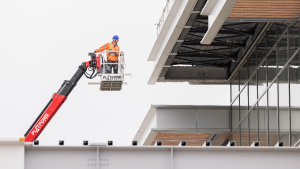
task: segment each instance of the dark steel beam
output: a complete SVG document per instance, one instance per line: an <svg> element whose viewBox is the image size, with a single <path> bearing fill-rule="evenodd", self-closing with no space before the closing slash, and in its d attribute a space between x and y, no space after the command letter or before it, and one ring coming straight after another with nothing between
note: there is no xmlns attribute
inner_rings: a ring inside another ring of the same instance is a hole
<svg viewBox="0 0 300 169"><path fill-rule="evenodd" d="M226 47L224 48L211 49L207 49L204 51L220 51L224 50L237 49L234 47L230 47L232 48L228 47ZM189 52L177 53L178 54L191 54L198 53L198 51L195 52L194 50L193 52Z"/></svg>
<svg viewBox="0 0 300 169"><path fill-rule="evenodd" d="M250 31L243 31L243 33L239 33L235 31L231 30L219 30L218 34L231 34L238 35L243 34L248 35L252 35L252 32ZM207 31L207 29L201 29L195 28L191 28L190 31L192 33L206 33Z"/></svg>
<svg viewBox="0 0 300 169"><path fill-rule="evenodd" d="M215 67L224 68L225 66L220 64L214 63L200 63L186 62L173 62L172 66L173 65L191 65L204 66L208 66Z"/></svg>
<svg viewBox="0 0 300 169"><path fill-rule="evenodd" d="M185 46L181 46L189 49L191 49L201 52L205 53L212 54L222 57L226 57L229 59L231 58L227 56L225 56L221 54L216 53L203 50L201 50L194 48Z"/></svg>
<svg viewBox="0 0 300 169"><path fill-rule="evenodd" d="M253 32L249 31L242 31L230 28L223 26L220 28L223 29L221 28L226 29L237 33L247 35L252 36Z"/></svg>
<svg viewBox="0 0 300 169"><path fill-rule="evenodd" d="M228 61L228 59L223 59L213 60L209 60L195 61L190 59L184 58L180 58L176 57L176 59L178 59L188 61L192 63L204 63L218 61ZM172 62L175 63L177 62Z"/></svg>
<svg viewBox="0 0 300 169"><path fill-rule="evenodd" d="M214 39L212 43L208 45L211 46L212 46L213 43L221 43L227 46L227 45L230 46L241 47L245 47L245 43L233 43L220 40ZM200 38L203 38L203 36L197 35L192 35ZM200 41L199 42L200 44Z"/></svg>
<svg viewBox="0 0 300 169"><path fill-rule="evenodd" d="M215 68L217 67L209 66L188 66L184 67L180 66L171 66L165 76L164 80L169 80L167 79L173 80L171 79L175 80L177 79L183 81L189 80L204 81L210 80L212 82L226 81L227 76L228 78L228 72L225 70L228 68L221 67Z"/></svg>
<svg viewBox="0 0 300 169"><path fill-rule="evenodd" d="M222 39L226 39L224 38L229 39L231 38L244 37L248 35L237 35L235 36L231 36L217 37L213 39L215 40ZM192 35L191 33L190 35Z"/></svg>
<svg viewBox="0 0 300 169"><path fill-rule="evenodd" d="M227 26L233 26L242 25L249 24L253 24L253 22L240 22L242 23L237 23L222 25L226 27Z"/></svg>
<svg viewBox="0 0 300 169"><path fill-rule="evenodd" d="M206 54L199 53L195 54L185 54L175 55L176 59L178 57L189 57L198 58L202 58L217 59L225 59L229 60L236 59L236 56L231 56L221 57L217 55L211 54ZM230 59L227 58L229 57Z"/></svg>
<svg viewBox="0 0 300 169"><path fill-rule="evenodd" d="M211 46L222 46L226 47L230 46L239 47L243 47L246 45L242 43L231 43L219 41L217 42L213 42L210 44L208 45ZM183 42L183 45L189 45L204 46L209 46L206 44L200 44L200 41L186 41L188 42Z"/></svg>
<svg viewBox="0 0 300 169"><path fill-rule="evenodd" d="M236 23L224 25L221 25L226 27L227 26L233 26L242 25L249 24L253 24L253 22L243 22L239 23ZM194 21L199 22L204 24L208 24L206 22L202 22L202 19L198 20L197 21L198 18ZM205 20L205 19L204 18L204 20Z"/></svg>
<svg viewBox="0 0 300 169"><path fill-rule="evenodd" d="M207 20L208 20L208 16L198 15L196 19Z"/></svg>
<svg viewBox="0 0 300 169"><path fill-rule="evenodd" d="M236 32L240 34L248 35L252 35L254 33L250 32L251 33L247 32L238 30L226 27L226 25L222 25L221 28L222 30L222 28L225 29L230 30L234 32ZM200 23L208 25L208 23L200 21L194 20Z"/></svg>
<svg viewBox="0 0 300 169"><path fill-rule="evenodd" d="M216 59L220 58L222 59L227 58L227 61L229 57L230 59L228 60L236 59L236 56L234 55L224 55L224 57L219 56L221 55L209 54L196 53L190 54L186 54L182 53L184 54L179 54L175 55L176 59L178 57L188 57L203 58L212 58Z"/></svg>

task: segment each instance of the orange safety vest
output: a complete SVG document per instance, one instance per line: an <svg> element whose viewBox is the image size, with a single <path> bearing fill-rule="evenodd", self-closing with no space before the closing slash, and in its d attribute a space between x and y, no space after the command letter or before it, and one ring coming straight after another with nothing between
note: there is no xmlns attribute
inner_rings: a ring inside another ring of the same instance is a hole
<svg viewBox="0 0 300 169"><path fill-rule="evenodd" d="M104 45L95 50L97 52L98 52L106 50L120 51L120 49L118 45L114 46L112 43L108 43ZM109 52L105 55L107 56L107 60L112 61L117 61L120 53L118 52Z"/></svg>

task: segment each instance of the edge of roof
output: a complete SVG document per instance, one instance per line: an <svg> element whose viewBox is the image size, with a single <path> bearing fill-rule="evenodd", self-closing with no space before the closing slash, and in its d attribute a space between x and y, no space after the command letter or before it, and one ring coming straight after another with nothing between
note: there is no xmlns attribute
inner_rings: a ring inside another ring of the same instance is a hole
<svg viewBox="0 0 300 169"><path fill-rule="evenodd" d="M148 61L152 61L156 62L152 73L150 78L148 82L149 85L153 85L155 84L162 69L164 64L166 61L176 42L176 41L180 35L194 8L198 1L199 0L176 0L173 6L172 7L171 11L168 16L167 19L170 19L163 26L163 28L158 38L157 39L148 59ZM175 11L177 7L178 4L178 9ZM177 12L173 14L171 12ZM174 11L172 11L172 10L174 7ZM178 3L181 2L180 4ZM172 22L171 20L172 17Z"/></svg>
<svg viewBox="0 0 300 169"><path fill-rule="evenodd" d="M161 30L158 35L156 40L150 53L147 61L154 61L156 57L156 55L160 47L162 42L166 35L170 27L172 22L173 22L174 17L178 10L183 0L176 0L172 6L170 11L163 25Z"/></svg>

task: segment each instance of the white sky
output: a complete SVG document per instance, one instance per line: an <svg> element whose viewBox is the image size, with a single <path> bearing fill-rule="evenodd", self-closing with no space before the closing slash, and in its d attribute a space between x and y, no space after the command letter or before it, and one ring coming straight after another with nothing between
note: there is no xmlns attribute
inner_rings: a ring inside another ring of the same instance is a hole
<svg viewBox="0 0 300 169"><path fill-rule="evenodd" d="M229 105L229 86L212 86L208 85L198 86L191 86L186 83L158 83L152 86L146 85L153 69L152 62L146 62L156 38L156 29L154 25L158 21L167 0L153 0L149 1L131 0L113 0L107 1L87 0L83 1L75 0L60 1L56 0L49 1L31 0L16 0L14 1L0 1L0 48L1 64L0 69L1 73L0 94L0 137L11 136L22 137L50 99L53 93L57 92L64 80L69 80L82 62L89 60L88 53L110 41L113 35L117 34L120 38L119 46L124 51L127 65L125 72L132 74L132 78L127 80L130 84L119 92L100 92L99 86L92 86L88 85L89 80L83 76L69 97L39 137L40 144L49 144L54 145L58 144L58 140L65 140L66 145L76 144L81 146L83 139L95 142L113 140L115 145L129 145L152 104L210 105Z"/></svg>

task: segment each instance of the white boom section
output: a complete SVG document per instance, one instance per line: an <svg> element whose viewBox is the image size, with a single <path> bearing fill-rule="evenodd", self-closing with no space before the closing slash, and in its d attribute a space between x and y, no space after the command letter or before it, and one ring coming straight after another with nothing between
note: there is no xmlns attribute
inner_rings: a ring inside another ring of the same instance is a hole
<svg viewBox="0 0 300 169"><path fill-rule="evenodd" d="M201 15L208 15L208 30L200 43L203 44L211 44L216 35L225 21L230 12L235 4L237 0L208 0L206 4L201 12Z"/></svg>

